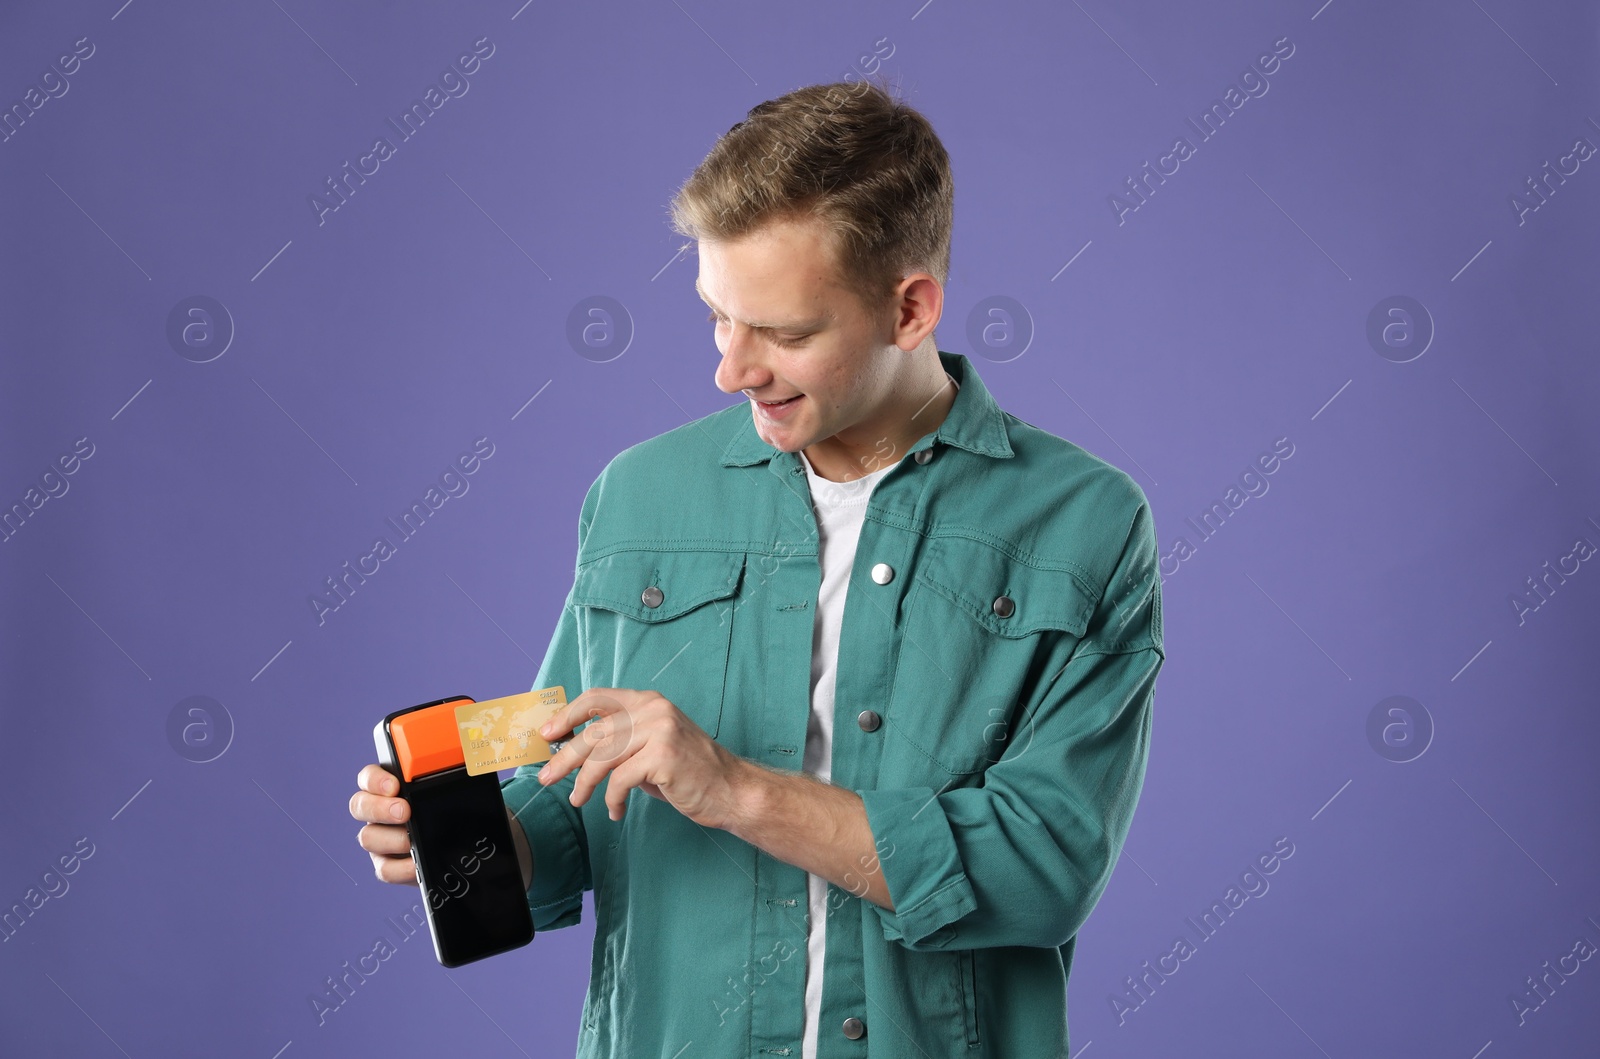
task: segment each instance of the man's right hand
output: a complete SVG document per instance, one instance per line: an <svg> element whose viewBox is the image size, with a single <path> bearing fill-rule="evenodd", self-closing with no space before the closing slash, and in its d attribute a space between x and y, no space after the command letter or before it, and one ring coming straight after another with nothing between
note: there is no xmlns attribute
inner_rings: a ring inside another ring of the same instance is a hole
<svg viewBox="0 0 1600 1059"><path fill-rule="evenodd" d="M410 841L405 823L410 816L409 803L398 796L399 780L379 763L371 763L358 773L358 792L351 797L349 807L352 816L366 825L358 831L358 844L370 854L376 877L383 882L418 886L415 864L410 854Z"/></svg>

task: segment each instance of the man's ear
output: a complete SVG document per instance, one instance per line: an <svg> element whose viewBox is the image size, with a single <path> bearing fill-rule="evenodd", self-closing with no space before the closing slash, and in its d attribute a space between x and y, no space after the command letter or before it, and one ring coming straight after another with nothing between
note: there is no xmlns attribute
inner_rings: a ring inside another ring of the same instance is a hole
<svg viewBox="0 0 1600 1059"><path fill-rule="evenodd" d="M905 350L915 349L933 332L942 314L943 302L943 290L936 277L926 272L915 272L906 277L897 285L894 299L896 304L895 343Z"/></svg>

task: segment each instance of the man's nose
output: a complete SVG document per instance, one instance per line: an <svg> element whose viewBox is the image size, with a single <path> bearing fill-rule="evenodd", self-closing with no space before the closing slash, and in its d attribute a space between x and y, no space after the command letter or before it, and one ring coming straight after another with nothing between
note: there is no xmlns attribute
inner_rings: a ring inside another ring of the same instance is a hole
<svg viewBox="0 0 1600 1059"><path fill-rule="evenodd" d="M758 339L740 324L736 323L730 326L726 343L721 350L722 357L716 373L716 383L723 392L734 393L746 390L760 390L772 377L763 364Z"/></svg>

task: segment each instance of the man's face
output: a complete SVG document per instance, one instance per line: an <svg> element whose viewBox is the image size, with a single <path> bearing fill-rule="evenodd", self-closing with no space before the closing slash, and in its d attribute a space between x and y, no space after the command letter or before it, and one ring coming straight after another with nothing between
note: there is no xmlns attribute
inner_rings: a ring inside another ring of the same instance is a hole
<svg viewBox="0 0 1600 1059"><path fill-rule="evenodd" d="M837 278L830 238L820 224L808 221L775 221L735 241L700 241L697 290L712 309L716 345L723 356L715 376L717 387L727 393L743 392L751 401L755 428L762 439L783 451L798 451L837 434L844 449L869 451L882 426L878 421L896 395L897 374L907 362L904 352L891 342L897 310L889 304L873 316ZM758 402L795 398L786 405L771 409Z"/></svg>

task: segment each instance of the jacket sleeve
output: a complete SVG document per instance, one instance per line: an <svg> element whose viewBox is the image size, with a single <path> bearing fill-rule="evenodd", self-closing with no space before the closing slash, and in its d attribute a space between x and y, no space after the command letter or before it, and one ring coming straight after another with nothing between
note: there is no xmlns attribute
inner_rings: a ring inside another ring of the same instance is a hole
<svg viewBox="0 0 1600 1059"><path fill-rule="evenodd" d="M576 769L546 788L536 779L540 764L518 766L512 777L500 783L503 797L525 832L533 859L533 877L527 896L536 931L545 931L580 923L583 893L592 888L587 838L580 810L569 802L577 774ZM581 643L576 611L571 600L576 586L576 562L573 587L568 593L554 633L532 685L534 690L557 685L565 687L569 701L582 691ZM602 479L597 478L587 493L579 519L579 560Z"/></svg>
<svg viewBox="0 0 1600 1059"><path fill-rule="evenodd" d="M1154 687L1164 656L1156 540L1147 504L1140 504L1116 566L1080 640L1059 671L1045 677L1027 702L1024 724L1031 724L1031 738L1009 740L1004 754L985 770L980 785L942 791L924 787L860 790L894 911L868 902L881 921L884 938L916 951L1004 946L1058 947L1074 937L1101 896L1121 851L1142 786L1147 761Z"/></svg>

